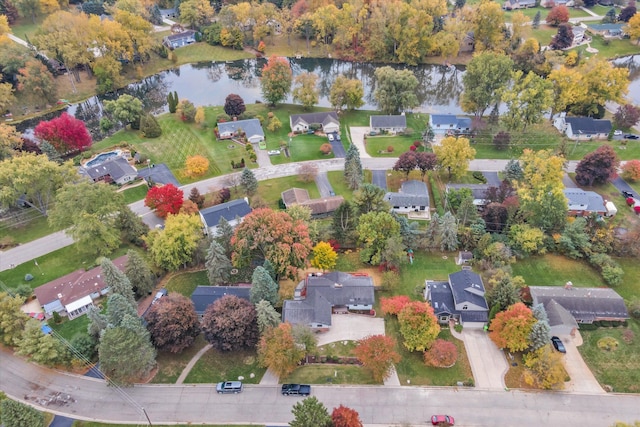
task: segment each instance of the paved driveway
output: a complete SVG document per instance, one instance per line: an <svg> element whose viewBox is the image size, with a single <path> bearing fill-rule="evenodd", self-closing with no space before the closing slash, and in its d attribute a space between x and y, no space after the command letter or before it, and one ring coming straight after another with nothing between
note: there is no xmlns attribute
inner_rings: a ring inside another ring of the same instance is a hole
<svg viewBox="0 0 640 427"><path fill-rule="evenodd" d="M501 181L499 177L498 172L482 172L483 176L487 179L487 184L491 185L492 186L498 187L501 185Z"/></svg>
<svg viewBox="0 0 640 427"><path fill-rule="evenodd" d="M476 388L489 389L505 389L504 376L509 367L503 354L490 339L487 333L480 329L475 329L465 328L462 333L467 354L473 373Z"/></svg>
<svg viewBox="0 0 640 427"><path fill-rule="evenodd" d="M359 340L372 335L385 335L384 319L376 317L372 317L363 315L349 314L334 314L332 317L332 328L327 332L318 334L318 344L319 346L334 342L349 340Z"/></svg>
<svg viewBox="0 0 640 427"><path fill-rule="evenodd" d="M336 158L345 158L346 154L346 152L343 145L341 141L337 141L334 137L334 140L330 142L334 154Z"/></svg>
<svg viewBox="0 0 640 427"><path fill-rule="evenodd" d="M387 171L385 170L372 170L372 183L382 189L386 190L387 188Z"/></svg>
<svg viewBox="0 0 640 427"><path fill-rule="evenodd" d="M565 172L562 179L563 183L566 188L579 188L577 184L573 181L569 175Z"/></svg>
<svg viewBox="0 0 640 427"><path fill-rule="evenodd" d="M577 348L578 346L582 345L582 338L578 331L575 337L567 336L560 336L566 348L566 354L563 356L565 368L571 380L565 384L565 390L571 392L595 394L596 393L606 394L584 361Z"/></svg>
<svg viewBox="0 0 640 427"><path fill-rule="evenodd" d="M369 131L369 127L350 127L349 130L351 138L351 143L355 145L358 149L360 153L360 158L372 158L366 151L365 146L364 137Z"/></svg>
<svg viewBox="0 0 640 427"><path fill-rule="evenodd" d="M625 191L629 192L633 194L634 194L634 198L640 198L640 195L625 181L620 177L619 176L611 180L611 182L620 192Z"/></svg>
<svg viewBox="0 0 640 427"><path fill-rule="evenodd" d="M329 197L333 191L333 189L328 179L327 172L323 171L319 172L315 178L315 182L319 191L321 197Z"/></svg>

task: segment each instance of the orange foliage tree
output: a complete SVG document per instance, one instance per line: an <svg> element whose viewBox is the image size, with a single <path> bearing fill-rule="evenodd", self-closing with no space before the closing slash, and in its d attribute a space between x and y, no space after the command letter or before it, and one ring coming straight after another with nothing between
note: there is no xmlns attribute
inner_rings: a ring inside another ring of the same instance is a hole
<svg viewBox="0 0 640 427"><path fill-rule="evenodd" d="M380 299L381 309L384 315L397 315L403 309L405 305L411 301L409 297L405 295L396 296L387 298L384 297Z"/></svg>
<svg viewBox="0 0 640 427"><path fill-rule="evenodd" d="M437 339L433 344L429 350L424 353L424 360L426 365L436 367L450 367L454 365L457 359L458 355L457 347L452 342L441 339Z"/></svg>
<svg viewBox="0 0 640 427"><path fill-rule="evenodd" d="M622 176L625 180L636 181L640 181L640 160L630 160L625 163L622 167Z"/></svg>
<svg viewBox="0 0 640 427"><path fill-rule="evenodd" d="M207 172L209 168L209 160L203 156L200 155L188 156L185 162L185 174L190 177L200 176Z"/></svg>
<svg viewBox="0 0 640 427"><path fill-rule="evenodd" d="M361 427L363 426L362 422L359 417L359 413L353 409L341 405L334 409L331 416L333 424L333 427Z"/></svg>
<svg viewBox="0 0 640 427"><path fill-rule="evenodd" d="M394 363L398 363L402 358L395 350L396 341L391 337L383 335L374 335L359 341L354 350L356 356L362 363L365 369L370 372L375 381L380 382L387 378Z"/></svg>
<svg viewBox="0 0 640 427"><path fill-rule="evenodd" d="M295 369L306 352L296 345L293 335L291 324L287 323L281 323L278 327L274 327L267 330L261 338L258 348L258 354L261 365L270 369L279 377L284 377L290 374Z"/></svg>
<svg viewBox="0 0 640 427"><path fill-rule="evenodd" d="M440 332L440 326L432 308L428 303L415 301L406 304L398 314L398 318L400 325L400 331L404 339L404 346L410 351L424 351L430 347L437 337Z"/></svg>
<svg viewBox="0 0 640 427"><path fill-rule="evenodd" d="M522 351L526 349L530 346L529 336L533 325L536 321L531 310L524 304L520 302L512 305L504 311L497 314L491 323L490 328L491 328L490 337L499 348L506 348L510 351Z"/></svg>
<svg viewBox="0 0 640 427"><path fill-rule="evenodd" d="M562 23L566 23L569 19L569 11L567 7L563 5L559 5L553 7L547 16L546 19L547 24L554 26L558 26Z"/></svg>

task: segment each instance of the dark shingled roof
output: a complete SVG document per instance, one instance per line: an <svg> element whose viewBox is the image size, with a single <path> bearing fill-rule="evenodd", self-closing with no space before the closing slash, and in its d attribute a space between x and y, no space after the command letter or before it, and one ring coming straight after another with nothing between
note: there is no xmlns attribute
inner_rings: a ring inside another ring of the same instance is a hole
<svg viewBox="0 0 640 427"><path fill-rule="evenodd" d="M126 159L120 156L119 156L109 159L98 165L92 167L82 168L91 179L96 180L108 175L115 181L128 174L137 175L138 171L134 167L130 165Z"/></svg>
<svg viewBox="0 0 640 427"><path fill-rule="evenodd" d="M449 275L449 281L451 285L454 301L458 304L466 302L488 309L488 306L484 296L485 290L481 277L476 273L470 270L463 270Z"/></svg>
<svg viewBox="0 0 640 427"><path fill-rule="evenodd" d="M292 188L281 193L281 197L286 208L296 205L306 206L311 209L311 215L320 215L329 213L334 211L344 202L344 198L341 196L335 196L323 197L316 199L310 199L308 191L306 189Z"/></svg>
<svg viewBox="0 0 640 427"><path fill-rule="evenodd" d="M184 31L179 33L166 36L167 41L174 41L188 38L192 38L196 36L195 35L196 31L192 30L186 30Z"/></svg>
<svg viewBox="0 0 640 427"><path fill-rule="evenodd" d="M370 127L375 128L406 128L406 115L371 115L370 118Z"/></svg>
<svg viewBox="0 0 640 427"><path fill-rule="evenodd" d="M228 221L231 221L238 217L242 218L251 212L248 202L244 199L239 199L217 205L201 210L200 213L204 219L207 227L217 227L222 216Z"/></svg>
<svg viewBox="0 0 640 427"><path fill-rule="evenodd" d="M240 120L225 122L218 122L217 126L220 134L229 132L230 133L234 133L241 129L245 133L247 137L251 137L257 135L264 137L265 135L262 127L260 123L259 119L247 119L245 120Z"/></svg>
<svg viewBox="0 0 640 427"><path fill-rule="evenodd" d="M565 122L571 125L571 127L573 134L591 134L602 133L607 134L612 130L611 120L595 119L588 117L565 117Z"/></svg>
<svg viewBox="0 0 640 427"><path fill-rule="evenodd" d="M430 302L436 315L446 314L449 315L458 313L455 309L455 304L449 283L442 281L434 281L428 283L430 294Z"/></svg>
<svg viewBox="0 0 640 427"><path fill-rule="evenodd" d="M332 111L330 112L322 112L299 114L295 114L290 116L290 123L294 126L301 122L308 124L320 124L324 125L331 122L340 123L336 112Z"/></svg>
<svg viewBox="0 0 640 427"><path fill-rule="evenodd" d="M250 286L197 286L193 293L191 295L191 299L194 305L197 314L204 314L208 306L224 296L229 295L233 295L246 300L249 301L250 297Z"/></svg>
<svg viewBox="0 0 640 427"><path fill-rule="evenodd" d="M403 183L402 184L399 192L390 192L386 193L385 200L388 201L391 206L398 206L402 207L411 206L429 206L429 198L427 186L424 182L416 180L410 180Z"/></svg>
<svg viewBox="0 0 640 427"><path fill-rule="evenodd" d="M571 288L548 286L530 286L530 290L534 304L542 303L548 311L547 307L552 300L556 302L570 313L578 323L590 323L595 320L604 319L615 319L624 320L630 318L623 298L613 290L609 288L581 288L569 287Z"/></svg>

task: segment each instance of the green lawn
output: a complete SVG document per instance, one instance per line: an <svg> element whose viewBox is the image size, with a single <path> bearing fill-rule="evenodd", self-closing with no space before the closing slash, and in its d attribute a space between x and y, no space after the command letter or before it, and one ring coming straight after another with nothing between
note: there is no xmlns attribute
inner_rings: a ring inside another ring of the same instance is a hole
<svg viewBox="0 0 640 427"><path fill-rule="evenodd" d="M544 24L542 24L536 29L532 29L531 33L534 38L538 41L541 46L546 46L550 43L553 36L557 34L557 28L552 27Z"/></svg>
<svg viewBox="0 0 640 427"><path fill-rule="evenodd" d="M541 23L544 23L546 18L548 14L551 9L549 9L542 7L535 7L531 8L519 9L511 11L505 11L504 14L506 22L511 22L513 14L517 11L520 11L532 21L537 13L540 12L541 16ZM576 18L592 16L586 12L581 9L569 8L569 12L570 18Z"/></svg>
<svg viewBox="0 0 640 427"><path fill-rule="evenodd" d="M138 186L124 190L123 192L124 199L126 204L130 204L137 201L141 200L145 198L148 191L147 185L138 185Z"/></svg>
<svg viewBox="0 0 640 427"><path fill-rule="evenodd" d="M403 153L409 151L410 147L417 138L414 136L397 136L383 135L381 136L367 136L365 142L366 149L367 153L373 157L398 157ZM393 151L388 151L389 146L393 148Z"/></svg>
<svg viewBox="0 0 640 427"><path fill-rule="evenodd" d="M408 295L417 300L423 300L423 292L425 284L425 280L447 280L449 274L457 271L461 268L455 264L455 257L458 253L450 253L415 251L413 264L404 264L401 269L401 283L399 288L393 293L400 295Z"/></svg>
<svg viewBox="0 0 640 427"><path fill-rule="evenodd" d="M200 358L186 378L185 383L216 383L221 381L236 380L240 375L245 378L243 382L251 384L258 384L266 369L259 366L256 351L248 351L220 352L214 349L210 349ZM255 375L251 379L251 374Z"/></svg>
<svg viewBox="0 0 640 427"><path fill-rule="evenodd" d="M36 32L44 20L45 17L41 16L36 18L34 23L30 18L19 18L11 27L11 31L15 36L25 40L27 37L32 43Z"/></svg>
<svg viewBox="0 0 640 427"><path fill-rule="evenodd" d="M357 341L341 341L324 345L317 348L317 353L319 356L346 357L350 357L354 356L354 350L357 344Z"/></svg>
<svg viewBox="0 0 640 427"><path fill-rule="evenodd" d="M513 275L519 275L523 277L527 285L534 286L564 286L566 282L571 281L575 287L599 287L606 286L599 273L596 271L584 261L573 260L561 255L555 254L549 254L542 256L529 257L524 259L520 259L512 265Z"/></svg>
<svg viewBox="0 0 640 427"><path fill-rule="evenodd" d="M174 384L190 360L195 356L198 351L204 347L207 343L202 335L199 335L193 345L185 350L181 353L177 354L166 352L158 352L156 359L158 370L151 383L162 384Z"/></svg>
<svg viewBox="0 0 640 427"><path fill-rule="evenodd" d="M65 316L60 324L56 324L51 320L47 322L51 328L60 334L64 338L69 341L76 335L87 335L87 330L89 323L89 318L87 315L83 315L72 320L67 319Z"/></svg>
<svg viewBox="0 0 640 427"><path fill-rule="evenodd" d="M301 134L303 135L297 135L291 138L291 142L289 146L289 151L290 157L286 157L282 149L280 156L272 156L270 157L272 164L279 164L303 161L323 159L330 159L335 157L333 153L326 155L320 152L320 147L324 144L329 143L327 138L325 136ZM267 145L269 149L280 149L279 143L271 143L270 141Z"/></svg>
<svg viewBox="0 0 640 427"><path fill-rule="evenodd" d="M589 8L589 9L596 14L604 17L608 11L613 7L609 6L604 6L597 4Z"/></svg>
<svg viewBox="0 0 640 427"><path fill-rule="evenodd" d="M281 193L284 191L294 187L305 189L309 192L310 198L319 198L320 194L314 181L307 183L305 183L299 180L297 176L287 176L289 177L276 178L259 182L258 193L268 204L272 209L279 209L279 205L278 202L281 197Z"/></svg>
<svg viewBox="0 0 640 427"><path fill-rule="evenodd" d="M353 192L347 185L344 179L344 175L343 171L328 171L327 174L328 179L332 187L335 194L343 196L345 200L351 201L353 196Z"/></svg>
<svg viewBox="0 0 640 427"><path fill-rule="evenodd" d="M199 271L191 271L174 273L166 282L165 287L169 292L175 292L189 298L197 286L206 286L210 285L207 275L206 270L201 270Z"/></svg>
<svg viewBox="0 0 640 427"><path fill-rule="evenodd" d="M611 328L599 328L594 331L580 331L584 342L578 349L598 381L603 385L609 385L613 387L613 391L618 392L636 393L640 392L640 323L636 320L630 320L627 328L623 327ZM610 351L598 349L597 342L604 337L613 337L618 343L617 349ZM632 338L630 343L625 342L623 335L626 329Z"/></svg>
<svg viewBox="0 0 640 427"><path fill-rule="evenodd" d="M598 35L593 35L590 46L599 50L597 56L609 58L613 58L628 55L637 54L640 48L634 40L633 42L629 39L615 40L606 40ZM575 48L581 52L583 58L588 58L593 54L586 52L587 45L583 45Z"/></svg>
<svg viewBox="0 0 640 427"><path fill-rule="evenodd" d="M21 210L18 217L13 221L3 222L0 226L0 239L6 236L10 236L17 243L23 244L32 241L50 234L59 230L49 226L47 218L34 209L30 208Z"/></svg>
<svg viewBox="0 0 640 427"><path fill-rule="evenodd" d="M382 383L375 382L369 373L360 366L354 365L330 364L312 364L299 367L290 375L280 382L293 383L322 384L352 384L381 385Z"/></svg>

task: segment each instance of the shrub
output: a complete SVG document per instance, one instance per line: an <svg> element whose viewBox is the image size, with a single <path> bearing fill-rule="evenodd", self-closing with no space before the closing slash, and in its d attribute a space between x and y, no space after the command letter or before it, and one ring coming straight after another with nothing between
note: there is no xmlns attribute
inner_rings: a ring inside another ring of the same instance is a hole
<svg viewBox="0 0 640 427"><path fill-rule="evenodd" d="M418 148L414 145L412 145L409 147L410 151L416 151L417 149Z"/></svg>
<svg viewBox="0 0 640 427"><path fill-rule="evenodd" d="M0 249L10 248L16 246L17 244L14 237L10 236L5 236L1 238L0 239Z"/></svg>
<svg viewBox="0 0 640 427"><path fill-rule="evenodd" d="M380 299L381 309L383 314L396 315L403 309L406 304L410 302L410 298L404 294L399 296L384 298L384 297Z"/></svg>
<svg viewBox="0 0 640 427"><path fill-rule="evenodd" d="M487 181L486 177L479 171L474 171L472 174L473 178L483 183L486 183Z"/></svg>
<svg viewBox="0 0 640 427"><path fill-rule="evenodd" d="M631 301L628 306L629 314L632 318L636 319L640 319L640 298L634 297Z"/></svg>
<svg viewBox="0 0 640 427"><path fill-rule="evenodd" d="M597 343L598 348L605 351L615 351L617 348L619 344L617 340L615 338L607 336L600 339Z"/></svg>
<svg viewBox="0 0 640 427"><path fill-rule="evenodd" d="M441 339L437 339L433 344L429 350L424 353L424 363L428 366L443 368L452 367L456 362L458 355L457 347L451 342Z"/></svg>
<svg viewBox="0 0 640 427"><path fill-rule="evenodd" d="M413 143L414 146L419 147L422 145L422 142L418 140L415 140Z"/></svg>
<svg viewBox="0 0 640 427"><path fill-rule="evenodd" d="M388 146L387 148L387 152L390 153L392 153L394 151L394 147L392 146Z"/></svg>
<svg viewBox="0 0 640 427"><path fill-rule="evenodd" d="M632 344L635 335L632 329L626 329L622 334L622 338L625 343L628 344Z"/></svg>
<svg viewBox="0 0 640 427"><path fill-rule="evenodd" d="M32 274L28 273L27 273L24 278L24 280L28 282L29 281L33 280L34 276Z"/></svg>
<svg viewBox="0 0 640 427"><path fill-rule="evenodd" d="M459 333L461 333L463 330L463 325L461 324L457 324L454 326L454 330Z"/></svg>
<svg viewBox="0 0 640 427"><path fill-rule="evenodd" d="M320 150L323 154L327 155L331 153L332 152L332 148L331 144L327 143L321 145Z"/></svg>
<svg viewBox="0 0 640 427"><path fill-rule="evenodd" d="M160 126L155 117L151 114L146 114L141 119L141 124L140 129L146 138L156 138L162 135L162 130Z"/></svg>

